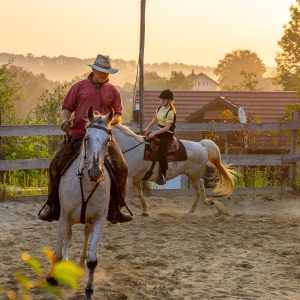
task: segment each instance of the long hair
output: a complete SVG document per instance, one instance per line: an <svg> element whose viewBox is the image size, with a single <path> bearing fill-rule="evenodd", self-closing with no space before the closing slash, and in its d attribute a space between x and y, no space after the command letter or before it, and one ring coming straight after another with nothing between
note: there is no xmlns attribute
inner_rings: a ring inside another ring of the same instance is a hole
<svg viewBox="0 0 300 300"><path fill-rule="evenodd" d="M176 114L176 109L173 103L173 101L172 99L169 103L170 106L175 114Z"/></svg>

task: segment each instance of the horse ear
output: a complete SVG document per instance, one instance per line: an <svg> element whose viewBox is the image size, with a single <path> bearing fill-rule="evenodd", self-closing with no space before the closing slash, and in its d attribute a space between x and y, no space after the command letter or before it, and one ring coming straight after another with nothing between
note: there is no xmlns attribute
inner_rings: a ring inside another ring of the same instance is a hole
<svg viewBox="0 0 300 300"><path fill-rule="evenodd" d="M110 108L110 112L108 114L105 118L105 120L107 124L110 123L114 115L114 109L112 108Z"/></svg>
<svg viewBox="0 0 300 300"><path fill-rule="evenodd" d="M90 106L88 110L87 116L88 116L89 121L91 121L93 119L94 115L94 111L93 106Z"/></svg>

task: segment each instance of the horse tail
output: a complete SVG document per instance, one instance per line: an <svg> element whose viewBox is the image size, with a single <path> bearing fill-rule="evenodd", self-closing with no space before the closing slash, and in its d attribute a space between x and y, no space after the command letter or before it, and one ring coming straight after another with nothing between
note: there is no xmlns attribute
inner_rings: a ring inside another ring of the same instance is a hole
<svg viewBox="0 0 300 300"><path fill-rule="evenodd" d="M236 172L230 168L230 165L226 165L221 162L221 155L219 147L212 140L208 139L204 139L200 141L200 144L206 148L208 155L208 159L214 166L218 171L220 175L220 178L214 190L214 192L219 193L217 194L228 196L232 194L234 187L234 181L236 174Z"/></svg>

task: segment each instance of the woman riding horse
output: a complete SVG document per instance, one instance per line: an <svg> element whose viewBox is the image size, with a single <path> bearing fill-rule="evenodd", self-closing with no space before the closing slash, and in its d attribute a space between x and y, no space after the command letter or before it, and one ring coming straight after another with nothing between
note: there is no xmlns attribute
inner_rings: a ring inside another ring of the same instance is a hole
<svg viewBox="0 0 300 300"><path fill-rule="evenodd" d="M148 133L151 126L157 123L159 128L147 136L151 139L158 136L159 141L157 157L160 167L160 171L156 183L163 186L166 182L166 175L168 167L167 155L168 149L172 141L174 133L176 120L176 110L173 104L174 96L172 92L168 89L162 91L159 96L161 100L161 104L156 110L156 115L151 121L145 129L146 134Z"/></svg>

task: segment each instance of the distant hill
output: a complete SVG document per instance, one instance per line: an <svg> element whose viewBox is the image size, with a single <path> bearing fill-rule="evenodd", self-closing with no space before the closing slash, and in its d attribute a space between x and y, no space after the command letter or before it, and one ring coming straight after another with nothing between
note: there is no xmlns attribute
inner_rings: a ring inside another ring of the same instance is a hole
<svg viewBox="0 0 300 300"><path fill-rule="evenodd" d="M0 64L7 63L9 59L14 61L14 65L18 65L36 74L44 74L47 79L54 81L70 81L76 77L81 76L89 71L90 69L87 65L93 62L95 58L79 59L81 58L63 56L53 57L42 56L40 57L36 57L31 54L23 55L4 53L0 53ZM195 65L188 65L181 63L155 63L153 64L145 64L145 71L155 71L160 76L169 77L172 71L182 71L185 75L189 75L193 69L196 74L202 72L215 79L217 78L213 73L214 67L206 67ZM117 67L120 71L118 73L111 77L111 81L118 86L123 86L126 82L135 83L137 63L133 60L127 61L120 59L112 59L112 65Z"/></svg>

